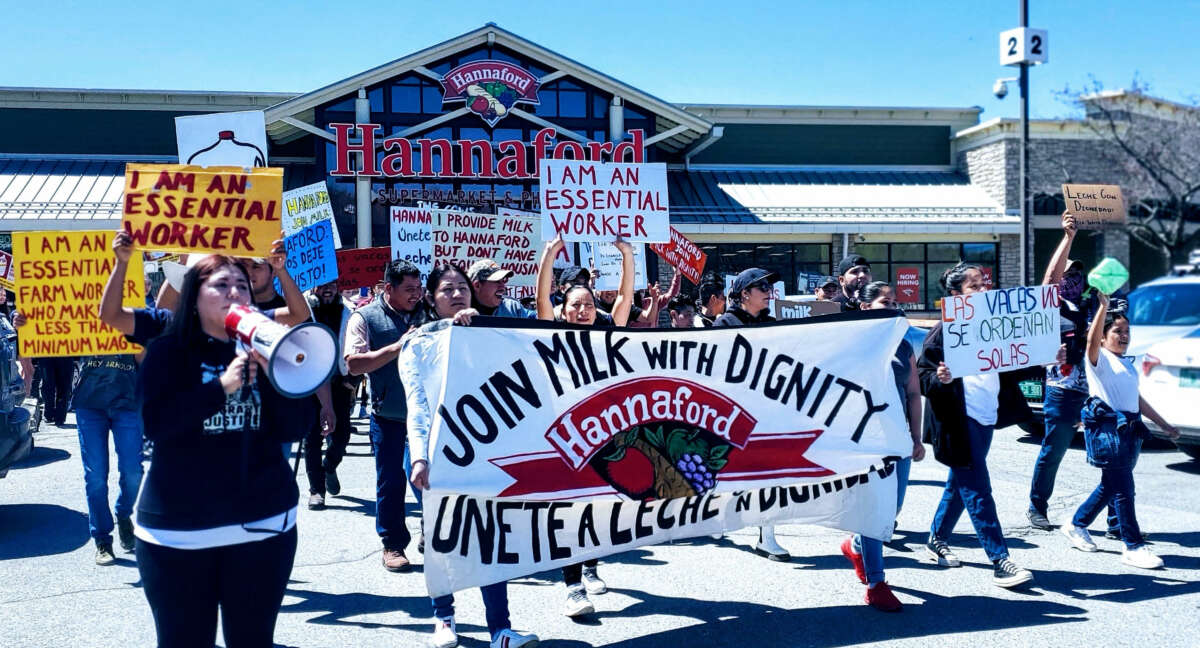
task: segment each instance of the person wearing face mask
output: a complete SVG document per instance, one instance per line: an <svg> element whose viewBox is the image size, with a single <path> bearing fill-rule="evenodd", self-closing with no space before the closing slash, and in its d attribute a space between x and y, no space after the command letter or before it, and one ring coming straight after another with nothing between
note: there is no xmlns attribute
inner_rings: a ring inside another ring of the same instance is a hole
<svg viewBox="0 0 1200 648"><path fill-rule="evenodd" d="M870 265L864 256L856 254L851 254L841 259L837 267L837 278L841 290L830 300L840 304L843 312L858 310L857 297L858 291L872 280Z"/></svg>
<svg viewBox="0 0 1200 648"><path fill-rule="evenodd" d="M266 360L254 350L241 356L224 328L229 306L251 304L250 282L242 267L230 257L209 256L196 263L185 275L177 307L166 332L149 344L139 380L145 434L156 446L137 503L135 527L137 566L154 619L159 646L212 646L215 642L219 609L225 646L271 646L276 619L295 557L298 490L288 465L279 451L280 443L300 438L316 413L309 399L286 399L262 376Z"/></svg>
<svg viewBox="0 0 1200 648"><path fill-rule="evenodd" d="M405 388L409 445L412 453L412 480L415 488L428 491L430 474L429 459L431 452L428 439L432 424L432 413L427 394L438 386L427 384L419 368L424 360L437 353L435 332L453 324L469 324L474 315L481 314L470 305L479 299L474 293L473 282L468 277L469 273L456 264L448 263L433 267L426 283L426 305L433 320L404 336L398 362L400 375ZM536 646L539 641L537 635L515 632L511 626L506 581L480 587L492 648L512 648ZM453 594L432 598L435 617L434 631L429 644L436 648L451 648L458 644Z"/></svg>
<svg viewBox="0 0 1200 648"><path fill-rule="evenodd" d="M354 397L359 380L349 374L349 367L341 350L350 316L354 309L353 305L338 292L336 280L314 287L309 302L315 321L325 326L336 333L339 347L337 367L329 381L330 398L335 423L331 432L322 425L313 425L305 441L305 464L310 490L308 509L317 510L324 508L326 494L336 497L340 492L340 481L336 472L345 454L352 428L351 415ZM328 440L328 449L321 448Z"/></svg>
<svg viewBox="0 0 1200 648"><path fill-rule="evenodd" d="M1039 367L1000 373L954 377L944 361L942 323L938 322L926 337L917 365L922 393L926 396L925 431L932 441L935 458L950 469L941 501L933 519L925 551L939 566L958 567L962 563L946 543L965 508L970 518L982 547L993 564L993 584L1009 589L1032 580L1034 575L1011 560L992 495L987 460L994 430L1028 420L1031 413L1018 384L1027 376L1035 376L1043 370ZM986 291L981 267L974 264L960 263L944 272L941 285L949 295L969 295Z"/></svg>
<svg viewBox="0 0 1200 648"><path fill-rule="evenodd" d="M1131 360L1125 356L1129 343L1129 322L1122 308L1109 311L1109 297L1100 292L1098 309L1089 329L1084 363L1089 393L1082 412L1088 463L1101 469L1101 482L1076 511L1071 524L1062 526L1062 530L1075 548L1085 552L1096 552L1098 548L1091 538L1087 528L1104 508L1110 505L1114 509L1124 547L1121 560L1123 564L1146 569L1158 569L1164 562L1146 547L1135 515L1133 469L1143 441L1151 435L1140 417L1146 416L1156 423L1170 439L1179 438L1178 430L1165 421L1139 394L1139 375Z"/></svg>
<svg viewBox="0 0 1200 648"><path fill-rule="evenodd" d="M773 283L779 279L779 274L760 268L750 268L738 274L731 285L731 298L736 304L714 320L713 327L737 327L775 321L768 308L772 292ZM774 526L761 526L759 530L759 538L754 548L754 552L771 560L785 562L791 559L790 553L776 542Z"/></svg>

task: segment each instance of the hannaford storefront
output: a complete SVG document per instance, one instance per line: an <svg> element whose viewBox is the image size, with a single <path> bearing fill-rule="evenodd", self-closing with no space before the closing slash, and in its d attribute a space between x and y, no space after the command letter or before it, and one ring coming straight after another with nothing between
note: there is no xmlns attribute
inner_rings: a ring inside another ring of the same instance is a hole
<svg viewBox="0 0 1200 648"><path fill-rule="evenodd" d="M687 105L671 104L490 24L479 29L303 95L0 88L0 230L108 228L118 224L124 161L174 161L173 117L185 114L266 108L271 165L285 168L285 189L327 180L343 244L360 247L388 243L390 207L422 202L488 212L499 206L537 210L538 159L565 158L667 163L672 224L709 252L708 270L727 274L755 264L781 273L788 293L805 292L851 250L868 257L877 278L894 281L899 270L918 273L919 292L905 308L928 311L940 296L935 277L960 258L982 263L1002 287L1016 282L1019 221L954 168L953 134L978 123L979 108L885 108ZM649 255L650 275L666 282L672 270Z"/></svg>

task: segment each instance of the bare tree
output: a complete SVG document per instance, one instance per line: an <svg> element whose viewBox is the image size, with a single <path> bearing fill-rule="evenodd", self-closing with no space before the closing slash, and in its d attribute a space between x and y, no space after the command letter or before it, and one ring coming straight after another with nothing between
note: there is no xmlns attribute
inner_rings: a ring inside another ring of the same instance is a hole
<svg viewBox="0 0 1200 648"><path fill-rule="evenodd" d="M1101 153L1122 178L1120 183L1129 209L1128 232L1143 243L1162 252L1168 264L1185 262L1189 252L1200 245L1200 228L1187 228L1188 221L1200 214L1200 109L1196 102L1181 104L1151 97L1147 94L1148 86L1136 79L1129 90L1106 91L1094 78L1083 92L1076 92L1067 87L1059 97L1083 111L1085 126L1106 143Z"/></svg>

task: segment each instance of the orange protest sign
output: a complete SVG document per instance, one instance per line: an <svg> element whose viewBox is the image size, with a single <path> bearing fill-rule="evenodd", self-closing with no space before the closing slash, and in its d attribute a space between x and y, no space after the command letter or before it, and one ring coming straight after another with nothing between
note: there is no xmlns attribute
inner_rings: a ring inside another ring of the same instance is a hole
<svg viewBox="0 0 1200 648"><path fill-rule="evenodd" d="M167 164L127 164L124 200L124 226L139 249L181 253L200 252L245 257L267 257L273 241L280 237L281 223L282 168L207 167Z"/></svg>
<svg viewBox="0 0 1200 648"><path fill-rule="evenodd" d="M14 232L13 244L16 279L17 307L26 319L26 325L19 331L20 354L27 357L102 355L137 353L141 348L125 340L124 335L99 321L99 305L104 287L115 263L112 247L113 232L108 231L59 231L55 232ZM142 256L133 253L128 265L122 300L125 306L136 307L145 306Z"/></svg>

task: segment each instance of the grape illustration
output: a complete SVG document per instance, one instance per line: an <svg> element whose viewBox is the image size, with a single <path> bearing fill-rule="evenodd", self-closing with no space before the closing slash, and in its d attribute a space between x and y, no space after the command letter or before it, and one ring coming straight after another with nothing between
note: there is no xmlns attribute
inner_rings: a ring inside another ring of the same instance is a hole
<svg viewBox="0 0 1200 648"><path fill-rule="evenodd" d="M713 474L709 469L700 455L693 453L684 453L676 463L676 466L688 482L697 493L701 493L712 488L715 484L715 479Z"/></svg>

